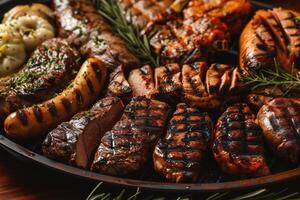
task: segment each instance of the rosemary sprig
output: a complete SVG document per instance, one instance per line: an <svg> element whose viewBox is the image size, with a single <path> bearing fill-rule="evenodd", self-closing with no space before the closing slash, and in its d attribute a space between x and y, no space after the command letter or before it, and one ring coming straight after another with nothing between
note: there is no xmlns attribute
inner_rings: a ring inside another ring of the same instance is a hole
<svg viewBox="0 0 300 200"><path fill-rule="evenodd" d="M269 86L269 87L273 87L274 89L279 88L284 89L285 95L289 95L291 91L299 91L300 89L300 75L296 75L291 72L291 73L283 71L280 68L275 59L275 68L266 69L260 70L252 70L242 76L242 80L245 84L249 86L251 90L255 90L261 88Z"/></svg>
<svg viewBox="0 0 300 200"><path fill-rule="evenodd" d="M132 24L128 23L120 7L112 0L93 0L94 5L100 14L108 20L112 25L113 30L126 42L128 48L141 60L143 64L150 64L153 66L159 66L159 58L154 55L151 50L148 37L145 34L141 36L139 29Z"/></svg>
<svg viewBox="0 0 300 200"><path fill-rule="evenodd" d="M231 192L215 193L204 199L202 194L200 199L210 200L220 200L224 199L231 200L268 200L270 199L275 200L300 199L300 193L296 192L292 192L287 189L282 190L278 192L271 191L266 189L261 189L246 193L241 193L237 195ZM191 194L177 197L170 198L170 196L166 196L156 195L147 196L143 195L143 193L139 188L132 194L124 189L118 194L114 194L102 192L98 191L103 183L99 183L87 198L86 200L139 200L137 199L146 200L165 200L169 199L180 200L186 200L199 199L196 195L194 198Z"/></svg>

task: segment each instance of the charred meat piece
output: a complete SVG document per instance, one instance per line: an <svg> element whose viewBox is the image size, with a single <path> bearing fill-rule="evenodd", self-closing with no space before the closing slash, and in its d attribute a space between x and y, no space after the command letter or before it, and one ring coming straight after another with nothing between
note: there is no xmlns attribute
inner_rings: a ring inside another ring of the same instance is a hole
<svg viewBox="0 0 300 200"><path fill-rule="evenodd" d="M291 98L276 98L268 104L263 106L260 110L257 116L258 122L261 127L262 127L264 136L275 152L278 156L287 160L295 163L299 162L300 154L300 143L299 139L300 131L300 100Z"/></svg>
<svg viewBox="0 0 300 200"><path fill-rule="evenodd" d="M48 40L43 43L34 51L22 70L21 70L10 77L7 77L0 79L0 118L2 119L12 112L16 111L17 109L33 105L49 99L54 95L61 92L70 82L75 76L80 66L79 62L80 58L79 53L73 48L63 39L56 38Z"/></svg>
<svg viewBox="0 0 300 200"><path fill-rule="evenodd" d="M91 168L92 171L115 175L125 175L140 169L146 161L153 146L162 135L165 124L171 108L165 103L149 99L145 97L134 97L131 102L127 105L124 113L120 120L113 128L113 129L105 134L97 151Z"/></svg>
<svg viewBox="0 0 300 200"><path fill-rule="evenodd" d="M49 133L42 144L43 154L50 158L62 161L83 168L87 168L90 158L92 154L100 144L101 139L105 132L110 130L116 122L120 119L123 108L122 101L116 97L107 97L97 102L90 110L78 113L69 121L61 124L55 129Z"/></svg>
<svg viewBox="0 0 300 200"><path fill-rule="evenodd" d="M300 14L289 10L275 8L272 10L259 10L243 31L240 40L240 65L243 69L247 70L251 69L258 70L258 69L274 67L274 59L276 59L280 67L289 72L298 73L300 69L300 26L296 19Z"/></svg>
<svg viewBox="0 0 300 200"><path fill-rule="evenodd" d="M152 98L155 93L156 93L154 83L154 78L153 71L150 65L146 65L142 67L131 71L128 79L129 83L132 88L133 92L133 96L144 96L150 98Z"/></svg>
<svg viewBox="0 0 300 200"><path fill-rule="evenodd" d="M191 107L184 103L182 103L177 105L177 109L169 123L166 137L160 140L157 145L153 154L154 167L156 171L165 177L168 181L175 182L195 182L198 178L202 161L210 139L212 131L212 123L210 118L207 113L201 113L198 109Z"/></svg>
<svg viewBox="0 0 300 200"><path fill-rule="evenodd" d="M204 15L220 18L228 27L230 34L236 34L240 32L245 24L251 12L251 7L252 9L251 3L247 0L191 0L187 6L187 8L183 10L184 16L185 18L196 17L200 17Z"/></svg>
<svg viewBox="0 0 300 200"><path fill-rule="evenodd" d="M114 34L108 24L102 16L98 14L90 1L86 0L54 0L53 3L55 10L58 28L58 32L60 37L66 38L73 44L80 48L82 54L88 57L94 57L103 61L109 69L113 70L121 64L122 64L126 67L130 67L138 65L139 61L128 49L123 41Z"/></svg>
<svg viewBox="0 0 300 200"><path fill-rule="evenodd" d="M181 78L181 69L179 65L174 63L175 64L168 64L164 66L158 67L155 70L155 86L158 93L158 98L161 99L168 99L174 97L179 97L182 89Z"/></svg>
<svg viewBox="0 0 300 200"><path fill-rule="evenodd" d="M218 120L215 129L213 149L213 153L216 160L224 172L237 176L246 176L255 177L267 175L271 172L270 171L265 159L264 154L263 137L261 128L255 123L255 117L250 110L250 108L245 104L236 104L229 107Z"/></svg>
<svg viewBox="0 0 300 200"><path fill-rule="evenodd" d="M123 65L121 65L115 69L110 75L107 91L107 96L115 96L120 97L124 99L126 99L130 98L132 94L132 90L130 85L126 78Z"/></svg>
<svg viewBox="0 0 300 200"><path fill-rule="evenodd" d="M187 63L192 62L196 60L203 59L207 56L214 52L219 50L223 50L223 45L224 47L228 43L229 35L226 25L219 20L218 18L206 16L203 16L197 19L189 18L184 20L180 18L175 20L169 20L166 24L162 25L158 25L155 30L151 35L150 43L154 50L156 54L160 56L163 63L170 63L174 62L183 63Z"/></svg>
<svg viewBox="0 0 300 200"><path fill-rule="evenodd" d="M131 23L140 28L145 30L153 24L157 22L163 21L165 18L166 12L168 8L173 2L175 0L159 0L161 1L153 0L117 0L118 5L120 6L126 17L126 20Z"/></svg>

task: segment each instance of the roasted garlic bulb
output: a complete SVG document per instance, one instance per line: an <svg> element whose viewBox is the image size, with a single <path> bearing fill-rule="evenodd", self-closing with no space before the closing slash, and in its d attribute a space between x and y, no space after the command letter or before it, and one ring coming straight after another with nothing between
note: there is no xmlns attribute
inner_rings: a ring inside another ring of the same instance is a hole
<svg viewBox="0 0 300 200"><path fill-rule="evenodd" d="M16 19L21 16L31 15L38 16L43 18L49 22L53 21L54 17L54 12L47 6L39 3L35 3L31 5L20 5L16 6L7 12L4 16L2 22L5 23L14 19Z"/></svg>
<svg viewBox="0 0 300 200"><path fill-rule="evenodd" d="M19 31L23 40L27 51L29 52L33 50L40 44L44 41L48 39L53 38L55 35L55 31L53 26L46 20L41 17L33 15L24 15L26 16L21 16L7 23L14 28Z"/></svg>
<svg viewBox="0 0 300 200"><path fill-rule="evenodd" d="M0 24L0 77L2 77L10 74L18 69L25 62L26 56L25 46L24 44L21 36L17 30L10 26L5 24Z"/></svg>

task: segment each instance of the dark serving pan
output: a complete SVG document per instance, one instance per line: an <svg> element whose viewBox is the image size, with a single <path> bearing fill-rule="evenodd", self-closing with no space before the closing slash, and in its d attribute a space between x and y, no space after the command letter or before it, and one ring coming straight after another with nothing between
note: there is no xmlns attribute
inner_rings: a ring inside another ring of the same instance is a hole
<svg viewBox="0 0 300 200"><path fill-rule="evenodd" d="M202 174L208 174L197 183L193 184L179 184L162 182L160 178L155 176L149 164L142 170L142 172L132 178L124 177L115 177L92 172L74 167L48 159L39 153L40 151L38 145L35 145L36 143L21 145L11 140L0 134L0 144L4 149L18 158L23 160L45 168L55 170L59 173L63 173L78 177L86 180L104 182L127 187L139 187L143 189L173 192L214 192L226 190L234 190L264 186L292 179L300 176L300 167L291 166L281 167L279 169L275 167L274 171L279 173L268 176L257 178L238 180L234 180L227 177L214 169L214 164L211 165L212 159L207 163L208 167ZM1 16L12 7L18 4L25 4L31 2L35 2L50 3L50 0L39 0L35 1L19 0L0 0L0 16ZM254 1L253 2L256 8L270 8L270 6ZM222 58L227 60L236 57L237 53L234 49L228 57ZM235 61L226 61L230 63Z"/></svg>

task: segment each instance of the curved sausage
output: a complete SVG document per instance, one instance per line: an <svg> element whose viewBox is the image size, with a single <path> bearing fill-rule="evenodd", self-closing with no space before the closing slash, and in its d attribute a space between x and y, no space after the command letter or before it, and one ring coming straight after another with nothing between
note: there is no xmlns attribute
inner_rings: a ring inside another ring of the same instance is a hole
<svg viewBox="0 0 300 200"><path fill-rule="evenodd" d="M5 131L9 137L17 139L27 139L39 136L55 127L59 124L73 116L74 114L87 108L95 101L104 85L107 73L106 68L103 63L96 59L90 57L82 66L75 79L65 91L53 98L41 104L18 110L18 111L11 114L6 118L4 125Z"/></svg>

